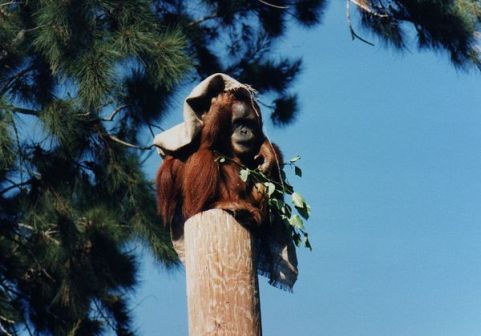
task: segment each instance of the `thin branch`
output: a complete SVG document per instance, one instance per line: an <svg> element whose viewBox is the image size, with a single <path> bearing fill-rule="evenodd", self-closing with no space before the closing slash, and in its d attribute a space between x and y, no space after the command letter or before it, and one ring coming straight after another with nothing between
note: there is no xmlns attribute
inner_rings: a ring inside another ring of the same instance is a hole
<svg viewBox="0 0 481 336"><path fill-rule="evenodd" d="M15 322L15 321L8 319L5 317L1 315L0 316L0 320L1 320L9 324L14 324Z"/></svg>
<svg viewBox="0 0 481 336"><path fill-rule="evenodd" d="M6 3L0 4L0 8L6 6L7 6L11 5L16 4L21 2L13 1L11 1Z"/></svg>
<svg viewBox="0 0 481 336"><path fill-rule="evenodd" d="M154 152L155 151L149 151L145 157L145 159L144 157L140 163L140 164L142 167L144 163L151 157Z"/></svg>
<svg viewBox="0 0 481 336"><path fill-rule="evenodd" d="M360 36L356 33L353 27L352 22L350 7L350 3L353 2L354 4L354 1L352 0L346 0L346 18L348 22L349 29L351 34L352 40L355 40L356 38L365 43L369 45L374 46L374 45L372 42L368 41Z"/></svg>
<svg viewBox="0 0 481 336"><path fill-rule="evenodd" d="M287 9L290 7L288 6L282 6L273 4L268 2L264 0L257 0L260 2L268 6L279 9Z"/></svg>
<svg viewBox="0 0 481 336"><path fill-rule="evenodd" d="M24 323L24 326L30 336L34 336L33 335L32 331L31 331L27 321Z"/></svg>
<svg viewBox="0 0 481 336"><path fill-rule="evenodd" d="M197 20L191 22L187 24L187 27L191 27L199 24L209 20L219 18L219 16L214 14L213 15L209 15L201 18Z"/></svg>
<svg viewBox="0 0 481 336"><path fill-rule="evenodd" d="M33 28L25 29L22 30L18 33L24 33L22 34L34 31L44 27L48 26L47 24L43 24Z"/></svg>
<svg viewBox="0 0 481 336"><path fill-rule="evenodd" d="M18 127L17 127L15 119L13 116L13 112L12 115L12 119L11 119L17 144L18 150L19 154L20 153L19 157L20 163L20 181L23 182L23 171L24 159L23 150L21 145Z"/></svg>
<svg viewBox="0 0 481 336"><path fill-rule="evenodd" d="M270 105L259 100L257 100L257 103L267 108L271 109L275 109L275 106L274 105Z"/></svg>
<svg viewBox="0 0 481 336"><path fill-rule="evenodd" d="M152 123L148 123L149 126L156 128L162 131L166 131L165 130L163 127L156 125Z"/></svg>
<svg viewBox="0 0 481 336"><path fill-rule="evenodd" d="M233 163L239 167L243 169L248 169L253 176L256 177L258 182L270 182L277 186L281 190L285 193L288 193L288 188L286 188L286 183L288 187L290 185L281 180L281 182L280 183L274 180L267 176L261 171L258 169L251 169L239 162L234 159L229 157L218 151L213 150L213 152L223 158ZM279 174L280 178L283 174Z"/></svg>
<svg viewBox="0 0 481 336"><path fill-rule="evenodd" d="M16 81L20 79L27 73L35 67L32 66L30 66L17 73L9 79L5 85L0 89L0 97L4 95L13 85L15 82Z"/></svg>
<svg viewBox="0 0 481 336"><path fill-rule="evenodd" d="M44 274L49 280L51 280L54 284L56 281L47 271L41 264L37 259L33 252L30 250L28 246L23 243L23 242L12 237L8 235L4 235L5 238L19 245L19 247L23 248L25 251L30 257L39 269L43 275Z"/></svg>
<svg viewBox="0 0 481 336"><path fill-rule="evenodd" d="M14 336L10 333L4 328L2 323L0 321L0 331L6 335L7 336ZM4 319L1 317L0 315L0 319Z"/></svg>
<svg viewBox="0 0 481 336"><path fill-rule="evenodd" d="M386 14L382 14L374 11L368 6L359 2L356 0L350 0L350 2L351 2L358 7L371 15L381 18L387 18L390 16Z"/></svg>
<svg viewBox="0 0 481 336"><path fill-rule="evenodd" d="M97 311L100 315L105 321L112 329L114 331L118 330L117 329L112 323L109 318L105 315L102 309L100 308L98 303L96 299L93 299L94 304L97 309Z"/></svg>
<svg viewBox="0 0 481 336"><path fill-rule="evenodd" d="M26 185L30 184L33 181L29 180L21 183L12 183L14 184L0 191L1 196L2 195L9 191L14 189L17 188L22 189L23 186Z"/></svg>
<svg viewBox="0 0 481 336"><path fill-rule="evenodd" d="M122 110L128 107L128 105L124 105L117 107L110 115L110 116L105 118L101 118L101 120L106 121L112 121L116 114L120 112Z"/></svg>
<svg viewBox="0 0 481 336"><path fill-rule="evenodd" d="M144 146L140 146L129 143L120 139L113 135L109 134L108 133L108 138L118 143L128 147L137 149L142 150L150 150L156 145Z"/></svg>
<svg viewBox="0 0 481 336"><path fill-rule="evenodd" d="M38 116L39 112L40 111L28 109L14 106L8 105L0 105L0 109L10 110L11 111L17 113L29 115Z"/></svg>
<svg viewBox="0 0 481 336"><path fill-rule="evenodd" d="M22 223L18 223L18 226L22 228L25 228L31 231L34 231L34 228L32 226Z"/></svg>
<svg viewBox="0 0 481 336"><path fill-rule="evenodd" d="M23 294L15 289L12 288L3 282L3 281L7 279L3 278L1 283L0 284L0 285L4 291L4 292L8 297L8 299L13 300L14 300L14 295L21 298L25 298L24 294Z"/></svg>
<svg viewBox="0 0 481 336"><path fill-rule="evenodd" d="M155 134L152 128L152 126L149 122L148 124L148 127L152 137L155 137Z"/></svg>

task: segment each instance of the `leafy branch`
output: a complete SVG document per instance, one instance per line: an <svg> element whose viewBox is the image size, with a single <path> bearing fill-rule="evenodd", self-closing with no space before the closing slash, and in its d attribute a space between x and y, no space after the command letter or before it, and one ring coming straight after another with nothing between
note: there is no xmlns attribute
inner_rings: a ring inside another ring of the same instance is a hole
<svg viewBox="0 0 481 336"><path fill-rule="evenodd" d="M239 173L241 180L246 183L252 183L252 185L262 185L268 198L267 204L271 222L281 220L289 231L293 242L298 248L302 245L311 250L313 250L309 240L309 236L305 228L304 221L309 219L311 212L311 208L302 195L294 189L294 188L288 181L283 167L292 167L296 176L302 177L302 170L296 163L300 160L300 156L295 156L287 162L281 164L283 168L281 171L281 181L274 180L259 169L251 169L225 156L216 151L217 156L216 161L221 164L228 160L238 165L241 169Z"/></svg>

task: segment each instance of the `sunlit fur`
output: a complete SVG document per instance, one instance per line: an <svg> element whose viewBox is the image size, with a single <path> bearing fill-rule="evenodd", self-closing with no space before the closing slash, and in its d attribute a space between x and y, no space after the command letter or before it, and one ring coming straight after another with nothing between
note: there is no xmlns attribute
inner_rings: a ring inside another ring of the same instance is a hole
<svg viewBox="0 0 481 336"><path fill-rule="evenodd" d="M204 125L196 144L177 153L166 156L163 163L158 172L156 182L158 208L164 224L169 225L185 220L202 211L215 208L227 210L239 219L252 225L259 226L267 221L267 215L266 199L263 189L251 183L246 183L241 180L239 173L241 166L246 166L252 169L259 168L267 175L278 181L279 177L279 163L283 161L279 150L267 140L262 132L262 121L260 117L258 106L254 105L258 123L256 131L257 136L249 155L236 153L231 139L232 131L232 103L242 101L251 108L252 104L249 98L238 97L230 93L223 93L212 99L210 109L203 116ZM220 155L227 157L225 163L218 160Z"/></svg>

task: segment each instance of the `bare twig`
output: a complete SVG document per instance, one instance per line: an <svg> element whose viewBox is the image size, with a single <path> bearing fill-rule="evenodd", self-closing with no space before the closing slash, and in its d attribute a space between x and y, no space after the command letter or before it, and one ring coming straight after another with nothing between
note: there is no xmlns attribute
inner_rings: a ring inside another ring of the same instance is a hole
<svg viewBox="0 0 481 336"><path fill-rule="evenodd" d="M145 157L145 159L144 157L140 163L141 166L143 166L143 165L151 156L154 152L155 151L149 151Z"/></svg>
<svg viewBox="0 0 481 336"><path fill-rule="evenodd" d="M257 100L257 102L258 104L270 109L274 109L275 107L276 106L270 105L268 104L259 100Z"/></svg>
<svg viewBox="0 0 481 336"><path fill-rule="evenodd" d="M381 18L387 18L390 17L386 14L382 14L374 11L368 6L356 0L350 0L350 2L351 2L362 10L370 14L371 15Z"/></svg>
<svg viewBox="0 0 481 336"><path fill-rule="evenodd" d="M149 122L148 127L150 132L153 138L154 136L155 138L155 134L152 128L152 126Z"/></svg>
<svg viewBox="0 0 481 336"><path fill-rule="evenodd" d="M109 318L105 315L101 307L99 307L99 305L96 299L93 299L94 304L97 310L97 311L100 315L105 321L112 329L114 331L118 330L117 329L112 323Z"/></svg>
<svg viewBox="0 0 481 336"><path fill-rule="evenodd" d="M18 226L22 228L28 229L28 230L32 231L35 229L31 226L23 223L18 223Z"/></svg>
<svg viewBox="0 0 481 336"><path fill-rule="evenodd" d="M106 121L112 121L116 114L120 112L122 110L128 107L128 105L123 105L118 107L108 116L110 117L102 118L101 119L101 120Z"/></svg>
<svg viewBox="0 0 481 336"><path fill-rule="evenodd" d="M9 79L5 85L0 89L0 96L3 96L12 86L15 82L16 81L23 77L23 76L31 70L33 69L33 66L30 66L17 73Z"/></svg>
<svg viewBox="0 0 481 336"><path fill-rule="evenodd" d="M128 147L137 149L142 150L150 150L156 145L144 146L140 146L129 143L120 139L113 135L109 134L108 133L108 138L118 143Z"/></svg>
<svg viewBox="0 0 481 336"><path fill-rule="evenodd" d="M5 317L1 315L0 316L0 320L1 320L9 324L14 324L15 322L15 321L8 319Z"/></svg>
<svg viewBox="0 0 481 336"><path fill-rule="evenodd" d="M349 28L351 34L352 40L356 39L356 38L365 43L369 45L374 46L374 45L372 42L368 41L357 34L354 29L352 24L352 20L350 10L350 3L353 2L354 4L353 0L346 0L346 18L348 22Z"/></svg>
<svg viewBox="0 0 481 336"><path fill-rule="evenodd" d="M24 108L8 105L0 105L0 109L4 109L9 110L16 113L24 114L29 115L38 116L39 112L39 111Z"/></svg>
<svg viewBox="0 0 481 336"><path fill-rule="evenodd" d="M0 331L6 335L7 336L14 336L10 333L4 328L2 323L0 321ZM3 318L1 315L0 318L1 319L3 320Z"/></svg>
<svg viewBox="0 0 481 336"><path fill-rule="evenodd" d="M288 6L282 6L273 4L268 2L264 0L257 0L260 2L268 6L279 9L287 9L290 7Z"/></svg>
<svg viewBox="0 0 481 336"><path fill-rule="evenodd" d="M156 128L162 131L166 131L165 130L163 127L156 125L152 123L148 123L149 126Z"/></svg>
<svg viewBox="0 0 481 336"><path fill-rule="evenodd" d="M33 261L41 272L41 273L45 275L45 277L52 281L54 284L56 281L47 271L41 264L38 260L34 254L27 245L20 241L10 236L6 235L4 235L5 238L17 244L22 248L25 250L25 251Z"/></svg>
<svg viewBox="0 0 481 336"><path fill-rule="evenodd" d="M11 1L6 3L0 4L0 7L8 6L11 5L16 4L21 2L15 1Z"/></svg>
<svg viewBox="0 0 481 336"><path fill-rule="evenodd" d="M187 27L189 27L197 25L209 20L218 18L218 15L212 14L214 15L209 15L201 18L197 20L193 21L188 24L187 23Z"/></svg>
<svg viewBox="0 0 481 336"><path fill-rule="evenodd" d="M12 124L14 131L15 136L18 149L18 150L20 153L19 157L20 163L20 167L23 167L24 163L24 158L23 151L20 140L19 131L12 113ZM23 169L21 168L19 169L20 173L20 181L23 182Z"/></svg>
<svg viewBox="0 0 481 336"><path fill-rule="evenodd" d="M27 329L28 334L31 336L33 336L33 333L30 329L28 322L25 322L24 325L26 331Z"/></svg>
<svg viewBox="0 0 481 336"><path fill-rule="evenodd" d="M20 187L22 187L31 183L31 180L26 181L21 183L12 183L14 184L0 191L0 195L1 193L2 195L7 192L16 188L23 189Z"/></svg>

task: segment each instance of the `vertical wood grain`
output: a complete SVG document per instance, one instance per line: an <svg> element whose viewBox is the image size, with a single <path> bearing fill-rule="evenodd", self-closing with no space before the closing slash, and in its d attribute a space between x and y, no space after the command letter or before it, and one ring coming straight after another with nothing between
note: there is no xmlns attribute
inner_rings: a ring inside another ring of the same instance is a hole
<svg viewBox="0 0 481 336"><path fill-rule="evenodd" d="M189 219L184 225L185 259L189 324L189 336L219 335L226 336L261 336L260 306L257 276L253 256L253 246L250 232L238 223L233 217L223 210L213 209L199 214Z"/></svg>

